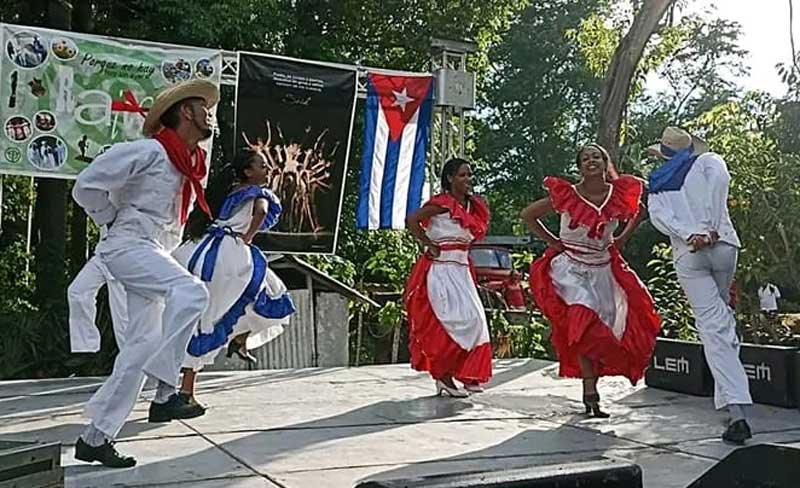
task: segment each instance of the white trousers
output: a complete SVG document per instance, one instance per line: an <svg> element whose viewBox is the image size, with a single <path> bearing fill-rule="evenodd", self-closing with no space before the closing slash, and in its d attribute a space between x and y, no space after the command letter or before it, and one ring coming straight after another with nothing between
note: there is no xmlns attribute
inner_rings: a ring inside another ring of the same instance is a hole
<svg viewBox="0 0 800 488"><path fill-rule="evenodd" d="M96 318L96 300L98 292L103 285L107 285L113 329L118 348L122 348L125 338L125 331L128 325L127 298L124 286L117 280L112 277L98 256L93 256L83 267L68 288L69 320L71 349L72 353L96 352L100 349L101 341L101 334L95 322Z"/></svg>
<svg viewBox="0 0 800 488"><path fill-rule="evenodd" d="M732 404L752 404L747 376L739 357L740 344L736 331L735 313L729 305L730 290L736 268L738 249L722 242L712 246L693 253L686 253L676 259L675 266L679 281L686 294L694 313L696 325L704 348L705 356L715 382L715 407L720 409Z"/></svg>
<svg viewBox="0 0 800 488"><path fill-rule="evenodd" d="M95 427L112 439L118 434L132 410L143 385L146 374L170 385L177 385L181 365L186 353L186 348L200 317L208 305L209 296L205 285L177 262L164 249L152 242L140 239L131 239L113 246L111 250L98 252L110 272L126 289L129 320L124 342L115 361L112 374L89 401L85 411Z"/></svg>

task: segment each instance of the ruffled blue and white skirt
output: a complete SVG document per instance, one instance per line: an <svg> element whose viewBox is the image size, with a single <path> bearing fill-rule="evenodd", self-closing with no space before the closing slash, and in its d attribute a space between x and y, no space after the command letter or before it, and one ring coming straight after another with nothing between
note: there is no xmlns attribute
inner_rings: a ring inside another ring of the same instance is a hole
<svg viewBox="0 0 800 488"><path fill-rule="evenodd" d="M213 226L201 239L184 243L172 253L176 259L207 284L210 298L209 304L187 348L187 355L183 366L197 370L208 364L212 364L219 351L238 335L249 332L246 345L249 350L255 349L278 337L282 332L295 308L284 284L267 265L267 259L257 247L245 244L241 238L224 228Z"/></svg>

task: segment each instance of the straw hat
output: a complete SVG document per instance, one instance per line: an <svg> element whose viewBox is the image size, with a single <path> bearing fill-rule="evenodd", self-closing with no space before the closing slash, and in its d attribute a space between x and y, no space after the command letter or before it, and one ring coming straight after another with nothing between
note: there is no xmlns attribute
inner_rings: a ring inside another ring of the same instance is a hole
<svg viewBox="0 0 800 488"><path fill-rule="evenodd" d="M671 158L662 153L662 147L669 148L676 152L686 149L691 145L693 146L693 155L698 155L704 153L709 152L709 146L704 140L691 134L684 130L673 126L669 126L664 129L660 142L652 145L647 148L648 152L669 160Z"/></svg>
<svg viewBox="0 0 800 488"><path fill-rule="evenodd" d="M157 96L152 106L148 112L143 125L143 131L145 135L149 137L161 130L162 126L160 119L165 112L175 104L188 98L201 98L205 100L207 107L211 108L219 102L219 89L212 83L208 81L196 79L179 83L164 90Z"/></svg>

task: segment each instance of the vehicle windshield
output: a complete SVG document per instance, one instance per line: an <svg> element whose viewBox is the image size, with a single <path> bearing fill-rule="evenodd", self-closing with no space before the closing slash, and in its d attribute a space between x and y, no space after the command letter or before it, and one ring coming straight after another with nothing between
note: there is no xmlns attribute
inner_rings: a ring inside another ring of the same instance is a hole
<svg viewBox="0 0 800 488"><path fill-rule="evenodd" d="M470 256L473 262L476 267L483 267L507 269L511 269L512 267L511 256L507 251L487 248L478 248L470 250Z"/></svg>

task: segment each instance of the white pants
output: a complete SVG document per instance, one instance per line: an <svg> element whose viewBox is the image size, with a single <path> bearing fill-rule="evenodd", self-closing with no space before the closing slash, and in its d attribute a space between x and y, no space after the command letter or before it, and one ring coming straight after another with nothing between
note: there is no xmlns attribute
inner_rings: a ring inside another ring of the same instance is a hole
<svg viewBox="0 0 800 488"><path fill-rule="evenodd" d="M116 437L134 406L137 397L142 388L146 374L170 385L177 385L181 364L186 354L186 348L200 317L208 304L209 297L205 285L174 260L164 249L152 242L140 239L130 239L108 251L99 251L100 257L111 273L126 288L129 320L124 342L115 361L112 374L90 400L85 411L95 427L111 438Z"/></svg>
<svg viewBox="0 0 800 488"><path fill-rule="evenodd" d="M676 260L675 267L679 281L687 296L693 310L698 331L704 347L704 352L715 382L715 407L720 409L732 404L752 404L747 376L739 357L739 341L736 331L735 315L729 304L730 290L736 267L738 249L722 242L711 247L705 248L695 253L685 253Z"/></svg>
<svg viewBox="0 0 800 488"><path fill-rule="evenodd" d="M124 286L117 280L113 278L103 264L99 257L93 256L83 267L68 288L69 318L71 351L75 353L96 352L100 349L101 341L101 333L95 324L96 316L96 300L98 292L103 285L107 285L113 329L118 348L121 349L125 339L124 334L128 324L127 298Z"/></svg>

